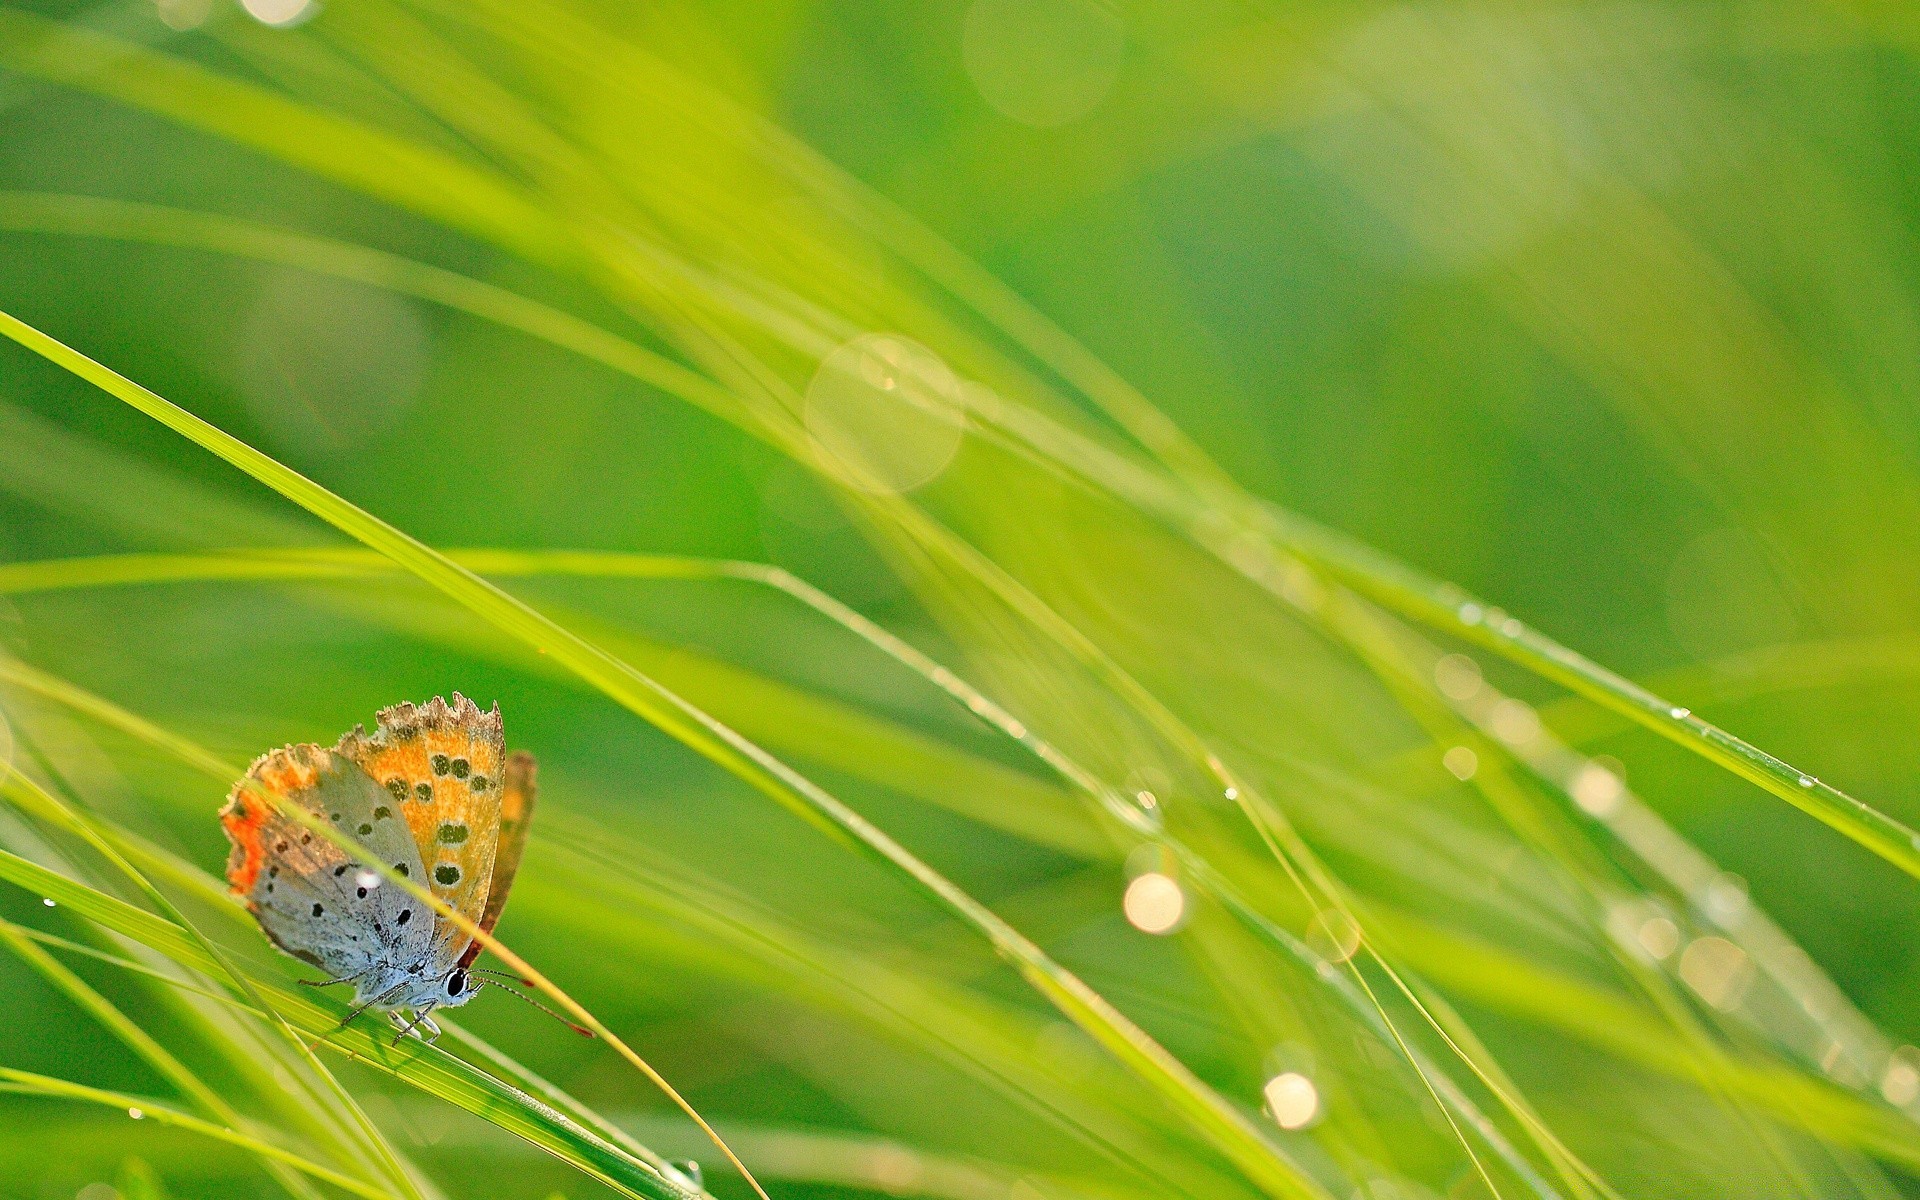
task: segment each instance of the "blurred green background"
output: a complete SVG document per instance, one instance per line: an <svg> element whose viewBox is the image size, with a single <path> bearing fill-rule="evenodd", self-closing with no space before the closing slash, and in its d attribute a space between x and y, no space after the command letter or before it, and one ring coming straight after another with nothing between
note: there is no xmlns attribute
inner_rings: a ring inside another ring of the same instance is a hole
<svg viewBox="0 0 1920 1200"><path fill-rule="evenodd" d="M0 349L0 635L9 661L72 683L236 764L290 740L328 742L384 705L458 690L503 708L509 744L541 756L544 804L502 937L659 1066L779 1196L1920 1196L1920 886L1896 866L1721 768L1358 586L1263 522L1296 513L1501 607L1547 635L1907 824L1920 823L1920 257L1920 19L1909 6L1841 3L625 3L128 0L0 7L0 306L434 547L684 556L777 565L924 649L1146 813L1119 821L929 683L821 614L752 582L476 569L794 764L1013 925L1167 1048L1278 1165L1265 1177L1160 1086L1069 1022L922 887L832 838L444 595L394 573L236 580L174 556L351 544L301 508L52 362ZM403 1187L301 1121L290 1079L240 1069L292 1054L251 1021L114 964L57 952L265 1137L396 1195L607 1196L608 1188L405 1078L322 1055L408 1166ZM19 777L216 876L223 783L11 677L0 696ZM239 1196L281 1187L245 1149L70 1100L0 1095L0 1194ZM716 1196L749 1194L641 1074L505 996L484 995L457 1022L654 1149L702 1161ZM194 1108L164 1075L22 955L0 956L0 1066ZM700 382L680 390L420 294L438 281L417 262L598 329ZM150 908L87 847L26 809L0 811L5 849ZM132 950L15 881L0 887L0 917L126 957ZM202 894L181 905L262 978L296 978L244 921ZM1178 928L1156 938L1122 911L1142 875L1175 879ZM51 583L32 564L132 555L131 582ZM1297 831L1268 844L1207 754ZM1308 1117L1293 1123L1269 1081L1310 1079ZM1306 956L1219 900L1210 870Z"/></svg>

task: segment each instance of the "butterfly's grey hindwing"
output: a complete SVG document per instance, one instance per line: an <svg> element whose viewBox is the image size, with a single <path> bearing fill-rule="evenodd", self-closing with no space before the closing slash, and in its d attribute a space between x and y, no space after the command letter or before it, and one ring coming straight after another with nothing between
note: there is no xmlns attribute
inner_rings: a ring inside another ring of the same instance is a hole
<svg viewBox="0 0 1920 1200"><path fill-rule="evenodd" d="M268 857L245 895L264 930L281 948L337 978L356 982L356 1004L372 1000L416 974L414 968L433 948L432 910L372 868L374 861L418 881L424 874L419 852L388 791L348 758L316 746L297 747L316 770L312 785L290 793L289 799L332 825L344 837L362 848L353 855L277 812L262 827Z"/></svg>

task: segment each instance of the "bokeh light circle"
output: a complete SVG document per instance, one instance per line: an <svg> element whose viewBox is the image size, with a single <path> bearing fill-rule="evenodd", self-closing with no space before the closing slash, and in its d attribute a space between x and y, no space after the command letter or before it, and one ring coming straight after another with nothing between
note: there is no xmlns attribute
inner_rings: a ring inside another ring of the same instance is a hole
<svg viewBox="0 0 1920 1200"><path fill-rule="evenodd" d="M959 449L966 428L959 380L937 355L908 339L888 334L868 334L850 341L827 356L806 388L803 419L821 465L850 485L872 493L903 493L928 483L946 469Z"/></svg>
<svg viewBox="0 0 1920 1200"><path fill-rule="evenodd" d="M1178 882L1170 876L1157 872L1149 872L1132 879L1123 895L1123 910L1129 923L1144 932L1157 935L1169 933L1176 929L1184 918L1186 906L1185 895Z"/></svg>
<svg viewBox="0 0 1920 1200"><path fill-rule="evenodd" d="M966 15L961 46L967 72L985 101L1011 119L1040 128L1064 125L1093 111L1112 89L1124 55L1125 29L1118 14L1095 0L976 0Z"/></svg>

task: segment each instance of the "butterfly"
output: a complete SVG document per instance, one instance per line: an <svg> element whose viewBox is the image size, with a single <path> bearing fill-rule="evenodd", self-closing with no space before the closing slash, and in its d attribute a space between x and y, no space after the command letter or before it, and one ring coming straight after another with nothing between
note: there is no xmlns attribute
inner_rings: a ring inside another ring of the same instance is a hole
<svg viewBox="0 0 1920 1200"><path fill-rule="evenodd" d="M305 743L262 754L233 789L219 817L232 847L226 873L230 885L277 948L328 973L312 986L351 984L355 989L349 1021L368 1009L386 1011L401 1033L437 1039L433 1010L467 1004L483 986L471 967L483 947L467 931L370 867L373 862L426 887L434 897L484 931L491 931L502 913L525 847L535 795L535 760L529 753L505 754L499 705L487 713L456 691L452 702L404 703L379 711L372 735L358 725L330 748ZM269 796L334 825L351 853L293 820Z"/></svg>

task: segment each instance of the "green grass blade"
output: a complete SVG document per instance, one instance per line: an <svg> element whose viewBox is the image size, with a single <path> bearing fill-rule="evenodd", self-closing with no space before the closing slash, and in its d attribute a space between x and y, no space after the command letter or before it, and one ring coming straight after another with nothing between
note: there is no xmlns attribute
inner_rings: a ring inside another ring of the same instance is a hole
<svg viewBox="0 0 1920 1200"><path fill-rule="evenodd" d="M308 1176L369 1200L388 1200L395 1195L234 1128L209 1122L146 1099L0 1066L0 1087L26 1094L75 1100L123 1110L140 1119L148 1119L240 1147L262 1158L276 1161Z"/></svg>

